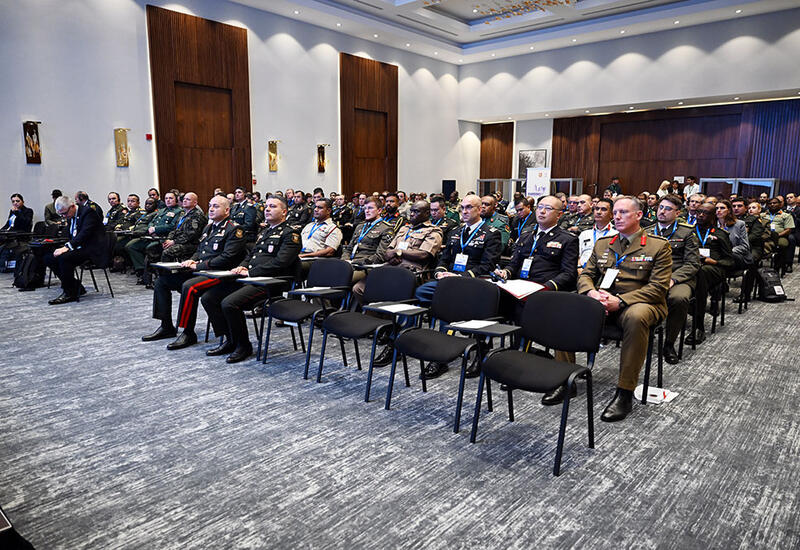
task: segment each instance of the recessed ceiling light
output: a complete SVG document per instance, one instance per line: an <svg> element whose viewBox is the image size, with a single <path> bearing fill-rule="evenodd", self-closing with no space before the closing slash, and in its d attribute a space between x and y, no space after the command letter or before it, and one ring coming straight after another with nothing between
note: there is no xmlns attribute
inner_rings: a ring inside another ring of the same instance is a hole
<svg viewBox="0 0 800 550"><path fill-rule="evenodd" d="M463 59L459 59L458 61L459 63L463 62Z"/></svg>
<svg viewBox="0 0 800 550"><path fill-rule="evenodd" d="M530 46L529 48L530 50L534 50L534 46Z"/></svg>
<svg viewBox="0 0 800 550"><path fill-rule="evenodd" d="M620 31L620 34L625 34L626 31L624 29Z"/></svg>
<svg viewBox="0 0 800 550"><path fill-rule="evenodd" d="M483 119L480 119L479 122L483 122Z"/></svg>
<svg viewBox="0 0 800 550"><path fill-rule="evenodd" d="M300 11L298 10L294 10L294 14L297 15L301 14L300 13Z"/></svg>
<svg viewBox="0 0 800 550"><path fill-rule="evenodd" d="M585 110L585 113L590 113L590 110Z"/></svg>
<svg viewBox="0 0 800 550"><path fill-rule="evenodd" d="M512 120L512 117L507 117L507 120Z"/></svg>
<svg viewBox="0 0 800 550"><path fill-rule="evenodd" d="M410 43L406 43L405 45L406 47L410 47L411 45Z"/></svg>
<svg viewBox="0 0 800 550"><path fill-rule="evenodd" d="M377 38L380 36L377 34L373 34L374 39L375 38Z"/></svg>
<svg viewBox="0 0 800 550"><path fill-rule="evenodd" d="M573 44L575 42L577 42L577 40L578 39L574 38L572 40Z"/></svg>
<svg viewBox="0 0 800 550"><path fill-rule="evenodd" d="M685 104L684 103L683 101L680 101L676 104L681 105Z"/></svg>
<svg viewBox="0 0 800 550"><path fill-rule="evenodd" d="M633 106L629 106L629 110L631 110L635 108Z"/></svg>
<svg viewBox="0 0 800 550"><path fill-rule="evenodd" d="M738 14L742 13L742 9L738 9L734 12L737 14Z"/></svg>
<svg viewBox="0 0 800 550"><path fill-rule="evenodd" d="M738 97L734 97L733 100L738 100L741 98L737 96Z"/></svg>
<svg viewBox="0 0 800 550"><path fill-rule="evenodd" d="M548 115L547 113L543 116L548 117L549 117L549 113Z"/></svg>
<svg viewBox="0 0 800 550"><path fill-rule="evenodd" d="M472 11L473 13L477 13L478 11L477 9L473 9Z"/></svg>
<svg viewBox="0 0 800 550"><path fill-rule="evenodd" d="M337 27L341 27L343 25L339 22L337 22L336 25Z"/></svg>
<svg viewBox="0 0 800 550"><path fill-rule="evenodd" d="M672 23L676 25L680 23L680 21L678 20L676 20Z"/></svg>
<svg viewBox="0 0 800 550"><path fill-rule="evenodd" d="M493 53L492 52L491 57L495 57L496 55L497 54Z"/></svg>
<svg viewBox="0 0 800 550"><path fill-rule="evenodd" d="M434 51L434 55L437 55L438 57L438 51Z"/></svg>

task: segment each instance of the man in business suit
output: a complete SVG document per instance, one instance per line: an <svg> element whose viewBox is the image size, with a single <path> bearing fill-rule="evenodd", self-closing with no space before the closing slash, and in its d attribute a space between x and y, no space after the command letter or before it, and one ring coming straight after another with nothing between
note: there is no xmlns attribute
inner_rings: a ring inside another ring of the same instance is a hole
<svg viewBox="0 0 800 550"><path fill-rule="evenodd" d="M78 207L70 197L62 196L55 200L55 207L58 214L66 219L68 224L70 240L62 247L47 255L45 261L57 277L61 280L62 294L47 303L55 305L77 301L79 294L84 294L85 290L75 277L75 268L87 260L100 263L107 252L107 242L101 214L89 204Z"/></svg>

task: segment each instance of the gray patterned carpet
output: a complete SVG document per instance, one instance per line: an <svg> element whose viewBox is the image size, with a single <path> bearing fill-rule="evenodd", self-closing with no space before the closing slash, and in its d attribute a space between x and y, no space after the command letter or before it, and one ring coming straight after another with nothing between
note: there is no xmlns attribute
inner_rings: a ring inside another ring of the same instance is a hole
<svg viewBox="0 0 800 550"><path fill-rule="evenodd" d="M158 325L150 317L151 293L131 284L130 276L112 275L117 297L91 292L79 305L47 306L57 289L23 293L10 288L11 275L0 275L0 355L0 502L20 532L39 549L286 548L800 548L799 496L800 428L795 397L800 395L798 303L775 305L754 303L743 317L730 312L725 327L676 367L666 366L667 387L681 394L673 403L636 408L627 421L614 425L597 422L596 450L586 448L585 393L575 401L568 430L561 478L551 476L560 407L543 408L534 395L515 395L517 422L507 423L505 397L496 395L496 412L483 414L477 445L467 442L477 380L469 380L461 434L450 431L457 381L454 368L422 393L418 379L408 388L398 383L391 412L382 409L388 369L377 370L372 403L363 403L365 373L343 367L337 345L330 345L323 384L302 380L302 361L285 332L278 332L271 361L265 367L254 360L232 366L203 354L207 345L166 353L163 342L144 344L139 339ZM605 348L596 367L596 416L613 394L618 350ZM800 275L787 277L788 294L800 296Z"/></svg>

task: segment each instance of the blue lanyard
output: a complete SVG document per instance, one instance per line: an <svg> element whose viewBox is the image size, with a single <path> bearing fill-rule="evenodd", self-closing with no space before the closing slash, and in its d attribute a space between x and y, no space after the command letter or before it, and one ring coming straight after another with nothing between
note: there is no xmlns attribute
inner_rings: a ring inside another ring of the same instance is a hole
<svg viewBox="0 0 800 550"><path fill-rule="evenodd" d="M185 220L187 218L188 214L185 214L178 222L177 227L180 228L180 227Z"/></svg>
<svg viewBox="0 0 800 550"><path fill-rule="evenodd" d="M666 237L668 240L673 236L677 229L677 221L675 221L673 227L672 232ZM663 232L659 227L657 233L660 236L664 236Z"/></svg>
<svg viewBox="0 0 800 550"><path fill-rule="evenodd" d="M435 222L434 223L433 225L438 226L444 221L444 218L441 218Z"/></svg>
<svg viewBox="0 0 800 550"><path fill-rule="evenodd" d="M532 212L528 214L528 216L523 221L521 225L518 226L517 230L518 234L517 237L518 241L521 236L521 232L528 220L532 214Z"/></svg>
<svg viewBox="0 0 800 550"><path fill-rule="evenodd" d="M383 221L390 223L394 220L395 216L393 215L388 215L383 218Z"/></svg>
<svg viewBox="0 0 800 550"><path fill-rule="evenodd" d="M462 254L467 245L468 245L477 233L480 228L485 224L486 220L484 219L476 228L471 234L466 243L463 240L463 231L460 237L460 242Z"/></svg>
<svg viewBox="0 0 800 550"><path fill-rule="evenodd" d="M597 235L596 226L594 226L593 229L593 242L596 243L597 239ZM607 225L603 232L602 237L605 237L610 229L611 228Z"/></svg>
<svg viewBox="0 0 800 550"><path fill-rule="evenodd" d="M528 257L532 258L534 255L537 244L541 236L547 234L545 233L547 232L543 231L535 235L531 249L530 256Z"/></svg>
<svg viewBox="0 0 800 550"><path fill-rule="evenodd" d="M325 225L323 221L319 223L315 223L311 231L310 232L308 237L309 241L310 241L317 229L322 226Z"/></svg>
<svg viewBox="0 0 800 550"><path fill-rule="evenodd" d="M373 228L379 223L383 220L378 219L370 225L369 226L364 228L361 233L357 241L359 244L363 239L371 230Z"/></svg>
<svg viewBox="0 0 800 550"><path fill-rule="evenodd" d="M699 229L696 225L695 227L698 238L700 241L702 246L705 247L706 242L708 238L711 228L707 229L706 232L705 237L701 237Z"/></svg>
<svg viewBox="0 0 800 550"><path fill-rule="evenodd" d="M615 252L617 251L611 250L614 254L616 259L615 263L615 267L619 267L622 262L627 258L628 254L626 254L621 257Z"/></svg>

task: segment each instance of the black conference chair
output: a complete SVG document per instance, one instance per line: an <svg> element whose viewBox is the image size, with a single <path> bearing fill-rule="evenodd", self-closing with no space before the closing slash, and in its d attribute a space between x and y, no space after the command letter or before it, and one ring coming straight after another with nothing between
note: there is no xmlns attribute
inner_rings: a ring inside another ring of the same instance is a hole
<svg viewBox="0 0 800 550"><path fill-rule="evenodd" d="M399 333L394 343L394 349L389 382L387 389L385 409L389 411L398 356L402 356L404 370L407 376L407 357L419 359L423 393L427 391L426 380L424 372L424 361L448 363L461 356L462 360L454 424L454 433L459 431L467 364L469 356L472 351L478 352L478 342L474 339L448 335L440 331L422 328L408 328ZM480 279L464 277L447 277L438 281L431 306L431 327L438 320L443 324L469 320L490 319L497 315L499 300L499 290L496 285Z"/></svg>
<svg viewBox="0 0 800 550"><path fill-rule="evenodd" d="M346 261L330 258L322 258L312 261L306 281L306 288L296 289L289 292L290 298L277 300L265 305L265 314L267 318L263 348L262 363L266 363L273 320L279 320L290 326L297 325L302 345L302 325L305 320L311 319L308 343L305 347L306 355L304 379L308 379L308 373L314 326L319 315L324 316L337 309L333 304L340 300L342 309L347 302L352 278L352 266ZM317 287L325 287L320 290L312 290Z"/></svg>
<svg viewBox="0 0 800 550"><path fill-rule="evenodd" d="M82 282L84 272L89 271L95 290L99 292L98 286L94 272L94 270L102 270L105 276L111 297L114 298L114 293L110 281L108 270L112 263L114 247L116 243L116 235L112 232L104 234L105 244L105 254L102 259L102 261L98 263L88 260L80 266L79 282Z"/></svg>
<svg viewBox="0 0 800 550"><path fill-rule="evenodd" d="M602 336L606 310L598 301L582 295L558 292L539 292L528 298L521 317L522 349L530 341L546 347L571 352L587 352L587 367L509 348L490 351L482 364L470 441L474 443L476 439L484 384L489 388L492 380L505 385L508 397L509 422L514 420L512 391L517 390L539 393L547 393L561 386L566 386L565 398L562 407L561 419L553 474L559 476L571 391L579 377L586 380L589 447L594 448L592 369ZM575 330L575 318L582 320L580 330Z"/></svg>
<svg viewBox="0 0 800 550"><path fill-rule="evenodd" d="M322 323L323 332L317 377L317 383L321 381L327 338L330 333L339 338L341 343L345 338L353 341L358 370L361 370L361 362L357 340L372 335L372 343L364 401L369 402L375 355L379 332L392 330L394 323L393 319L380 318L352 311L337 311L327 316ZM364 304L383 302L400 302L413 300L416 284L416 275L411 271L402 267L385 266L370 271L366 278L363 299ZM314 331L313 324L310 330Z"/></svg>

